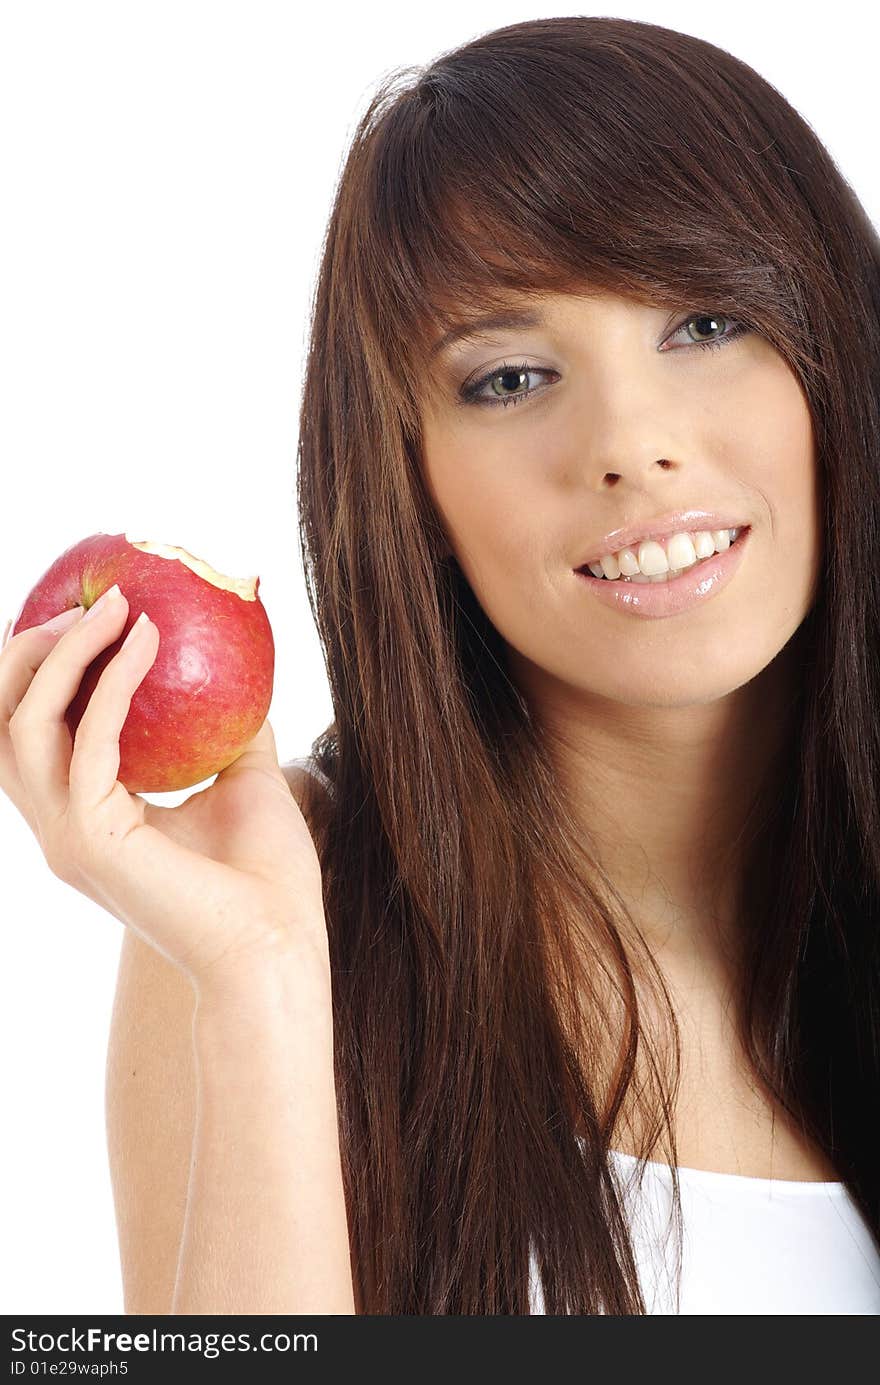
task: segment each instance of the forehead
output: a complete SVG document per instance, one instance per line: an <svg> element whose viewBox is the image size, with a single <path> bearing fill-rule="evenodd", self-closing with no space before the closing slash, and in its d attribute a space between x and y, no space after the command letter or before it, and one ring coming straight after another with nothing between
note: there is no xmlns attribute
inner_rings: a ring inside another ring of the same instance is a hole
<svg viewBox="0 0 880 1385"><path fill-rule="evenodd" d="M507 302L477 311L460 307L447 308L442 328L432 341L431 356L439 355L460 341L498 331L523 328L537 328L564 324L566 319L581 315L588 304L595 313L608 310L638 313L650 305L643 299L599 289L580 289L565 293L509 295Z"/></svg>

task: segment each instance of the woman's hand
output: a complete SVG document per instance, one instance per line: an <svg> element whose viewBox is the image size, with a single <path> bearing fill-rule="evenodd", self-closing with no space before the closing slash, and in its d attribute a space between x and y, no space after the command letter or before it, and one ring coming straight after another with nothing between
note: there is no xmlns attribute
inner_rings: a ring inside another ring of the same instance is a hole
<svg viewBox="0 0 880 1385"><path fill-rule="evenodd" d="M28 822L53 873L101 906L161 952L190 978L197 991L252 965L293 951L300 942L323 950L326 945L320 865L310 833L278 762L273 734L268 719L242 754L207 787L173 808L151 805L118 782L119 738L134 693L157 657L160 633L152 623L143 623L104 668L72 740L64 718L90 662L119 638L128 620L128 603L122 595L85 620L80 607L66 613L61 634L43 625L19 632L4 644L0 657L0 786Z"/></svg>

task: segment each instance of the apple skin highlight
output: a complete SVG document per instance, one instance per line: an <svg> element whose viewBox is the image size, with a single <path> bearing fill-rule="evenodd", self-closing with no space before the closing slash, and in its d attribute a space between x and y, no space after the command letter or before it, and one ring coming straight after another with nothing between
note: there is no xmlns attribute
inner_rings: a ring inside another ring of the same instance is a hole
<svg viewBox="0 0 880 1385"><path fill-rule="evenodd" d="M221 574L182 548L145 541L129 541L126 535L98 533L78 542L61 554L33 586L13 623L12 636L79 604L89 607L116 582L130 606L121 635L91 662L64 717L72 738L103 669L117 653L142 609L159 630L159 646L154 662L134 692L120 738L119 779L130 792L162 793L193 787L230 765L259 731L269 712L274 680L274 641L268 617L259 596L260 577L238 579Z"/></svg>

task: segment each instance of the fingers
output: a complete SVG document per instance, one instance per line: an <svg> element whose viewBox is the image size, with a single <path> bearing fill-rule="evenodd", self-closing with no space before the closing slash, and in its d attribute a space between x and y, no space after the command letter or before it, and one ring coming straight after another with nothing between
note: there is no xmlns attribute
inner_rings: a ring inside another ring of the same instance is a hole
<svg viewBox="0 0 880 1385"><path fill-rule="evenodd" d="M36 822L19 773L10 733L10 722L32 682L36 672L48 655L61 635L82 617L84 608L77 606L43 624L23 631L4 644L2 661L0 659L0 786L25 818L32 830L36 832Z"/></svg>
<svg viewBox="0 0 880 1385"><path fill-rule="evenodd" d="M63 635L40 662L10 722L9 731L19 775L44 843L53 826L66 812L69 797L68 781L73 742L65 721L66 710L78 691L85 669L121 631L127 611L125 598L116 602L106 600L100 608L96 602L87 618L83 618Z"/></svg>
<svg viewBox="0 0 880 1385"><path fill-rule="evenodd" d="M123 595L113 598L107 593L108 599L91 607L89 614L62 635L43 658L33 652L34 642L23 642L18 659L10 660L10 680L26 688L9 721L8 731L21 788L44 847L68 808L70 796L70 776L74 751L64 715L78 690L87 667L109 645L118 638L127 620L128 604ZM87 707L76 735L79 783L86 786L84 792L95 794L96 775L106 775L107 755L98 751L99 771L88 770L88 724L81 737L80 730L87 718L95 735L95 719ZM120 675L116 670L106 678L105 689L99 699L106 710L108 684L117 688ZM28 683L27 669L23 674L19 664L39 662ZM130 666L132 650L116 656L120 665ZM103 794L109 794L116 776L103 781ZM116 660L111 660L99 679L99 686Z"/></svg>
<svg viewBox="0 0 880 1385"><path fill-rule="evenodd" d="M132 697L155 660L159 642L158 628L142 612L130 629L119 650L102 671L79 722L68 769L69 809L72 821L85 826L116 789L120 762L119 738L130 708ZM104 617L112 632L119 620L118 613Z"/></svg>

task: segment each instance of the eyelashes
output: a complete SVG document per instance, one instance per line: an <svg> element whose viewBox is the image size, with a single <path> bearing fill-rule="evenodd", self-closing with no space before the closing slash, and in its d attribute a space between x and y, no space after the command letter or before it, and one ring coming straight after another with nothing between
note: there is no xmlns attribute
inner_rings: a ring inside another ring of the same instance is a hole
<svg viewBox="0 0 880 1385"><path fill-rule="evenodd" d="M526 392L502 397L489 398L480 394L484 387L497 378L505 376L542 375L546 376L559 375L557 371L533 366L527 361L517 364L505 363L473 382L467 382L459 389L459 402L463 405L475 405L479 407L489 407L515 405L529 400L542 389L531 389ZM674 337L691 323L703 319L713 322L720 318L725 324L733 324L727 332L714 340L702 342L691 342L690 346L699 349L720 349L733 340L752 330L745 322L719 314L701 312L691 314L672 330L669 337Z"/></svg>

